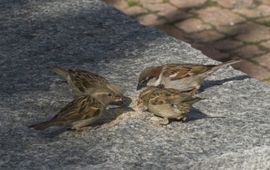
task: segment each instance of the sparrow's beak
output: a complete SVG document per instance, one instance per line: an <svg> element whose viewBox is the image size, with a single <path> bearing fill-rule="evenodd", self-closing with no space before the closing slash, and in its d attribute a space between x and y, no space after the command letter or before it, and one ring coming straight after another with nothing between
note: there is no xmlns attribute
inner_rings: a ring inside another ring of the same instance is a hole
<svg viewBox="0 0 270 170"><path fill-rule="evenodd" d="M116 98L111 104L111 105L115 105L120 106L124 104L123 96L120 96Z"/></svg>
<svg viewBox="0 0 270 170"><path fill-rule="evenodd" d="M137 90L139 90L144 87L145 87L144 84L140 83L138 83L137 88Z"/></svg>

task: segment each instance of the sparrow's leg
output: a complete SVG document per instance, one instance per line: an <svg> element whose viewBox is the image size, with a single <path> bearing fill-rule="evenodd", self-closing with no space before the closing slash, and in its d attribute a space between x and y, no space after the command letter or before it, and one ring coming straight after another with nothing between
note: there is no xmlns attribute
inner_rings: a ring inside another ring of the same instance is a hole
<svg viewBox="0 0 270 170"><path fill-rule="evenodd" d="M187 116L185 116L177 118L177 120L184 122L187 120Z"/></svg>
<svg viewBox="0 0 270 170"><path fill-rule="evenodd" d="M169 124L169 119L167 118L163 118L160 122L161 125L165 125Z"/></svg>

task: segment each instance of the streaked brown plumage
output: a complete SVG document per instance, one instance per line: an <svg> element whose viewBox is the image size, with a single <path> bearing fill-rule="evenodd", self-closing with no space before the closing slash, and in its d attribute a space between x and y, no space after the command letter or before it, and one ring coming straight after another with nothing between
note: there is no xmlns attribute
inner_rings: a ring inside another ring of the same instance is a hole
<svg viewBox="0 0 270 170"><path fill-rule="evenodd" d="M49 70L56 73L60 75L66 80L73 90L76 97L77 96L88 94L90 94L97 88L109 88L117 93L122 93L119 87L115 85L110 83L107 79L97 74L88 71L77 69L66 69L59 67L49 66L51 67L48 67Z"/></svg>
<svg viewBox="0 0 270 170"><path fill-rule="evenodd" d="M182 93L179 91L175 89L167 88L156 87L150 86L152 87L148 87L140 93L137 105L138 105L139 108L143 110L147 110L152 113L163 118L163 121L159 123L162 124L168 124L170 119L185 120L186 118L186 114L191 111L190 110L192 106L195 102L197 102L202 99L198 97L192 97L188 92L186 93Z"/></svg>
<svg viewBox="0 0 270 170"><path fill-rule="evenodd" d="M65 127L78 130L83 127L90 125L96 121L102 114L107 105L112 101L122 100L122 96L118 96L113 93L112 92L105 89L97 89L93 92L93 96L88 95L78 96L80 97L74 99L73 101L68 104L56 114L53 118L48 121L29 126L31 128L33 128L37 130L42 130L47 128L51 126L65 126Z"/></svg>
<svg viewBox="0 0 270 170"><path fill-rule="evenodd" d="M140 75L139 78L137 89L138 90L144 87L149 86L158 86L162 85L166 88L172 88L176 89L180 91L189 91L195 89L199 89L204 79L219 69L228 65L230 65L238 62L241 60L233 60L217 65L212 65L190 64L167 64L159 66L149 67L143 70Z"/></svg>

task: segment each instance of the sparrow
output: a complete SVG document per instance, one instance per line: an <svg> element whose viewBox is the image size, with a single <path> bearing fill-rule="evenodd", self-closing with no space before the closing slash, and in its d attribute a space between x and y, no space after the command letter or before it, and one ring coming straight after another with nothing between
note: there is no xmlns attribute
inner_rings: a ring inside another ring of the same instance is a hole
<svg viewBox="0 0 270 170"><path fill-rule="evenodd" d="M230 61L217 65L212 65L190 64L168 64L157 66L149 67L144 69L139 76L138 84L137 86L137 90L139 90L147 86L163 86L166 88L172 88L176 89L180 91L189 91L193 90L197 91L200 89L201 85L205 78L209 76L213 73L219 69L224 67L235 63L240 62L240 60L230 60Z"/></svg>
<svg viewBox="0 0 270 170"><path fill-rule="evenodd" d="M97 74L83 70L77 69L66 69L59 67L52 66L48 67L49 70L58 74L62 76L68 83L72 89L75 96L79 96L93 93L94 90L98 88L107 88L114 91L116 93L122 93L122 91L120 87L116 85L112 84L105 78Z"/></svg>
<svg viewBox="0 0 270 170"><path fill-rule="evenodd" d="M165 125L169 123L169 120L173 119L185 121L187 117L186 117L188 112L190 112L192 105L193 104L201 100L201 98L197 97L192 97L192 94L187 93L183 93L175 89L150 86L151 87L148 87L140 93L137 103L138 108L142 110L143 111L147 110L155 115L163 118L162 121L158 122L158 125Z"/></svg>
<svg viewBox="0 0 270 170"><path fill-rule="evenodd" d="M122 96L117 95L111 91L107 89L99 88L99 89L94 90L92 95L83 95L76 98L59 111L55 116L48 121L47 121L29 126L31 128L33 128L37 130L43 130L49 127L54 126L63 126L67 128L78 130L79 130L84 127L92 124L101 117L104 112L104 111L109 104L113 101L122 100Z"/></svg>

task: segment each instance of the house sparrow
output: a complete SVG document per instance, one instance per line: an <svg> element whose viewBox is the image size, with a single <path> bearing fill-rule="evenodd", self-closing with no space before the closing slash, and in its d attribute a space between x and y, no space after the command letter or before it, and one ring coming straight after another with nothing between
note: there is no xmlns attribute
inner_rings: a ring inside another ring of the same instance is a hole
<svg viewBox="0 0 270 170"><path fill-rule="evenodd" d="M186 114L191 110L192 104L202 99L198 97L192 97L190 94L186 93L182 93L179 91L175 89L150 86L151 87L148 87L140 93L139 98L137 104L138 108L142 110L147 110L155 115L162 117L164 119L160 122L158 122L158 124L164 125L168 124L170 119L173 119L185 121L186 119Z"/></svg>
<svg viewBox="0 0 270 170"><path fill-rule="evenodd" d="M87 95L89 94L91 95L95 89L100 88L107 88L114 91L116 93L122 93L122 91L119 86L110 83L108 80L101 76L97 74L83 70L77 69L66 69L59 67L49 66L51 67L48 67L49 70L56 73L60 75L66 80L73 90L75 96Z"/></svg>
<svg viewBox="0 0 270 170"><path fill-rule="evenodd" d="M180 91L187 91L194 90L198 91L204 79L210 75L214 72L221 68L235 63L240 62L240 60L233 60L217 65L212 65L190 64L165 64L165 65L149 67L143 70L140 75L137 87L137 91L144 87L149 86L163 86L166 88L172 88L176 89Z"/></svg>
<svg viewBox="0 0 270 170"><path fill-rule="evenodd" d="M89 95L83 95L76 98L62 109L51 119L48 121L36 124L30 126L28 127L33 128L37 130L43 130L49 127L54 126L62 126L73 129L78 130L79 130L83 127L90 125L100 118L103 113L103 112L107 105L113 101L122 100L122 96L117 95L111 91L107 90L109 89L105 89L99 88L101 89L96 89L91 96Z"/></svg>

